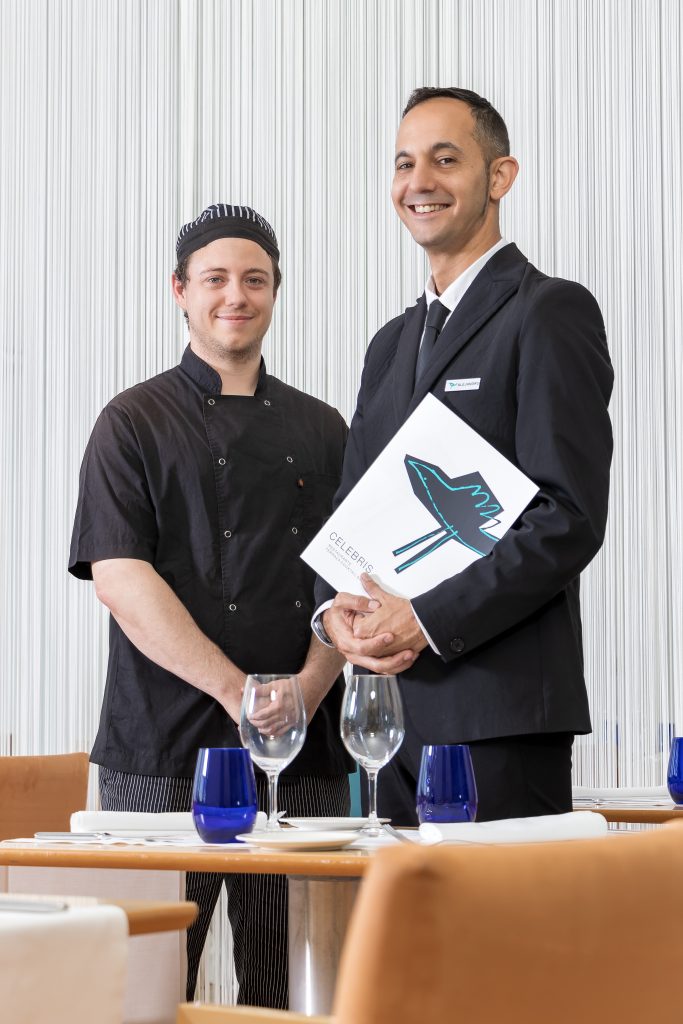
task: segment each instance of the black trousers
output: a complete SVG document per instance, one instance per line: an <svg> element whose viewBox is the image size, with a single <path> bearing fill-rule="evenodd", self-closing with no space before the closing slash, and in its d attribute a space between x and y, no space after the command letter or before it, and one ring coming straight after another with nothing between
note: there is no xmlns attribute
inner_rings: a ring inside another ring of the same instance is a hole
<svg viewBox="0 0 683 1024"><path fill-rule="evenodd" d="M549 733L497 738L471 742L470 747L478 796L477 821L482 821L568 812L572 810L571 778L573 733ZM380 772L378 778L378 815L392 819L393 824L406 827L417 826L416 799L420 751L407 745ZM367 812L367 788L362 780L363 809Z"/></svg>
<svg viewBox="0 0 683 1024"><path fill-rule="evenodd" d="M209 927L222 885L226 885L228 897L228 913L233 933L235 971L239 985L238 1004L284 1009L288 1008L288 902L287 879L281 875L255 875L188 872L186 876L186 899L199 904L199 916L187 932L187 1001L193 1001L199 964ZM143 776L100 768L99 776L101 805L105 811L191 811L192 779ZM344 774L337 776L282 776L278 788L278 806L292 816L345 816L350 812L350 795L348 777ZM267 807L267 786L265 776L257 774L259 808Z"/></svg>

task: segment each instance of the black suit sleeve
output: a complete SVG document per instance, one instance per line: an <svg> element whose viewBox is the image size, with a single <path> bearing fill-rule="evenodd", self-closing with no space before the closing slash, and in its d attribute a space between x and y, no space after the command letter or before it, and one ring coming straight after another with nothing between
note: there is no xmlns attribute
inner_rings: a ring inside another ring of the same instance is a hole
<svg viewBox="0 0 683 1024"><path fill-rule="evenodd" d="M540 288L526 312L519 331L519 357L516 386L517 416L515 431L516 460L519 468L539 486L539 495L488 555L411 602L418 616L445 661L468 652L518 624L556 596L587 566L602 544L606 522L612 442L611 426L607 410L613 379L600 310L591 294L575 283L550 279Z"/></svg>

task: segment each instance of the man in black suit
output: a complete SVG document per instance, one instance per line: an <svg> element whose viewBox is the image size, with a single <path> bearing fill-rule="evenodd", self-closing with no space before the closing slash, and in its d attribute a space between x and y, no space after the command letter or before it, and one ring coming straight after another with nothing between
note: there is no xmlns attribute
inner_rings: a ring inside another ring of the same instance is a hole
<svg viewBox="0 0 683 1024"><path fill-rule="evenodd" d="M415 789L422 744L469 742L479 791L479 820L571 810L571 751L574 735L591 731L584 677L579 602L579 575L602 545L606 523L612 438L607 408L613 380L602 317L593 296L579 284L544 275L499 234L499 204L514 182L519 165L510 155L506 124L485 99L465 89L419 89L411 96L399 128L392 196L397 213L429 258L431 275L420 301L379 330L368 349L336 503L344 497L427 393L435 395L537 484L539 494L491 552L411 602L388 593L366 576L367 598L335 593L319 580L315 629L356 665L377 673L399 673L407 733L397 756L382 770L378 811L405 825L415 824Z"/></svg>

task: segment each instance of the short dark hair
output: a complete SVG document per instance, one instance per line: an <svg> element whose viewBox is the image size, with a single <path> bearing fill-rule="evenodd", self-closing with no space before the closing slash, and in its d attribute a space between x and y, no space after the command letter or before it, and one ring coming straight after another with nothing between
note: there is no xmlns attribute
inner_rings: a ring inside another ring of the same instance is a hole
<svg viewBox="0 0 683 1024"><path fill-rule="evenodd" d="M501 116L488 100L471 90L455 87L422 87L414 90L410 96L402 115L403 117L416 106L429 100L439 98L451 98L465 103L471 110L475 123L473 135L481 147L487 166L495 158L510 155L509 135L505 123Z"/></svg>
<svg viewBox="0 0 683 1024"><path fill-rule="evenodd" d="M174 271L174 276L184 287L188 280L188 267L192 252L178 262ZM277 260L272 255L268 254L270 257L273 269L274 281L274 293L277 293L282 281L282 274ZM188 313L184 311L184 318L189 323Z"/></svg>

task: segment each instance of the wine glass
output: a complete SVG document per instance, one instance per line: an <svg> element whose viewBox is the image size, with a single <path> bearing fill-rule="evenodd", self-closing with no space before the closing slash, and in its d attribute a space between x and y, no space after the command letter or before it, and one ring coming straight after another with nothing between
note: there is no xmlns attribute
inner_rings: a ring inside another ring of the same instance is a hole
<svg viewBox="0 0 683 1024"><path fill-rule="evenodd" d="M369 810L368 821L362 831L367 835L379 835L380 824L377 814L377 778L379 770L392 758L402 743L404 736L403 712L397 678L391 675L352 675L347 684L341 711L341 737L346 748L354 759L365 769L368 778L369 796Z"/></svg>
<svg viewBox="0 0 683 1024"><path fill-rule="evenodd" d="M251 674L247 676L242 699L240 722L240 736L244 747L248 749L255 764L265 772L268 782L268 816L266 830L278 830L277 785L280 771L294 759L303 746L306 733L306 714L297 675L286 674Z"/></svg>

